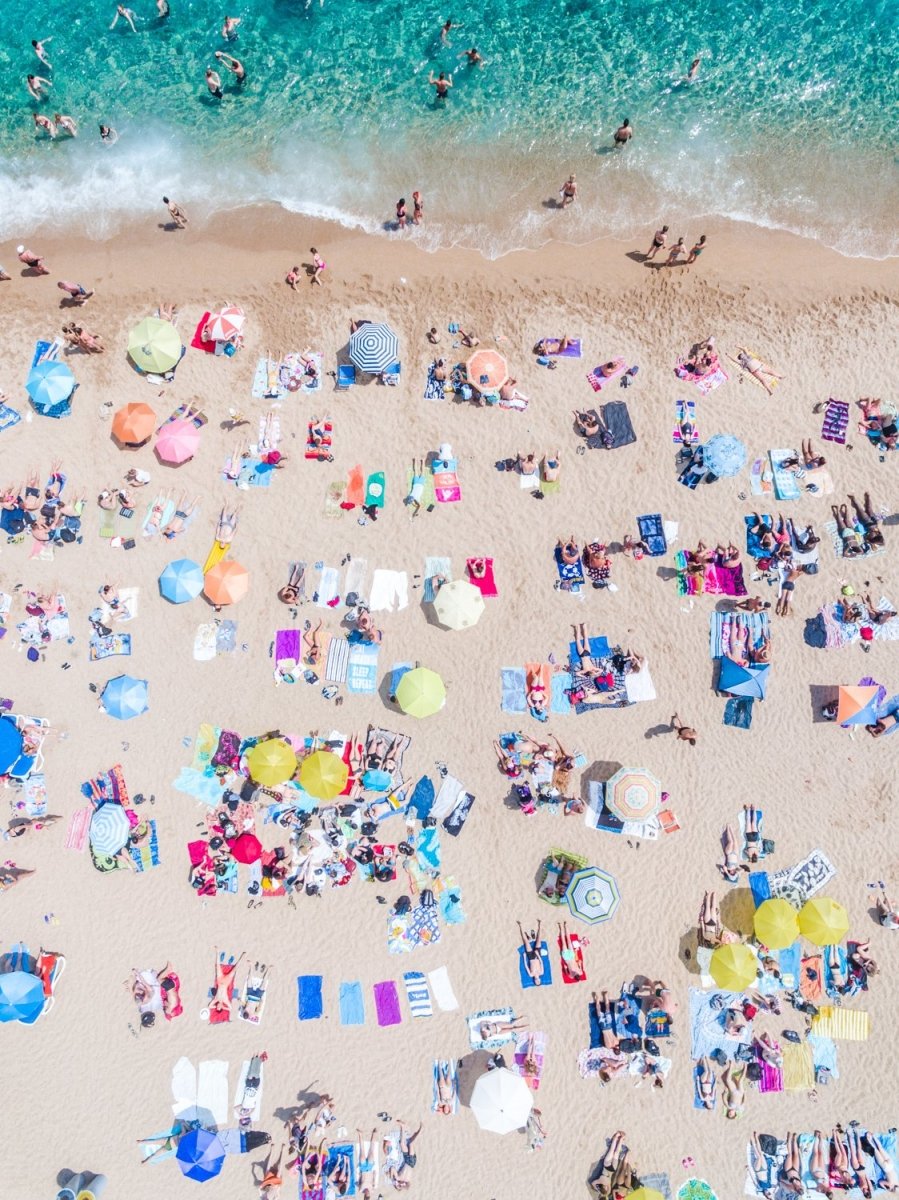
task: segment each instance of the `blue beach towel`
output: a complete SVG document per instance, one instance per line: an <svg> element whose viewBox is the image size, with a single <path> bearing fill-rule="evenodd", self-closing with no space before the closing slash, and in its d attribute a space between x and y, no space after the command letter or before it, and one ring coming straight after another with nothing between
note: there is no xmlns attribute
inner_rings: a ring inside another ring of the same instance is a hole
<svg viewBox="0 0 899 1200"><path fill-rule="evenodd" d="M580 563L567 564L562 561L560 549L556 548L554 552L554 560L556 564L558 576L563 585L563 590L578 592L584 583L584 574Z"/></svg>
<svg viewBox="0 0 899 1200"><path fill-rule="evenodd" d="M439 873L441 862L439 830L435 827L422 828L418 835L415 844L416 855L419 867L423 870Z"/></svg>
<svg viewBox="0 0 899 1200"><path fill-rule="evenodd" d="M539 951L543 969L541 977L541 986L550 986L552 982L551 962L546 940L539 943ZM519 971L521 986L526 989L536 987L536 982L527 971L525 949L521 944L518 948L519 966Z"/></svg>
<svg viewBox="0 0 899 1200"><path fill-rule="evenodd" d="M668 550L661 514L638 515L637 522L640 538L646 543L650 556L663 556Z"/></svg>
<svg viewBox="0 0 899 1200"><path fill-rule="evenodd" d="M747 729L751 728L754 698L745 696L731 696L725 706L722 724L742 729Z"/></svg>
<svg viewBox="0 0 899 1200"><path fill-rule="evenodd" d="M795 473L781 466L784 460L795 457L795 451L788 449L773 449L768 452L774 479L774 488L777 499L783 501L796 500L801 497L801 489Z"/></svg>
<svg viewBox="0 0 899 1200"><path fill-rule="evenodd" d="M346 684L349 692L355 694L371 694L376 692L377 686L378 645L361 642L357 642L351 646L348 659Z"/></svg>
<svg viewBox="0 0 899 1200"><path fill-rule="evenodd" d="M765 549L760 545L758 534L752 532L752 527L755 523L755 517L750 514L744 518L746 529L747 551L756 560L770 556L771 551ZM761 513L762 522L773 527L774 519L770 513Z"/></svg>
<svg viewBox="0 0 899 1200"><path fill-rule="evenodd" d="M340 983L339 1000L340 1024L344 1026L355 1026L364 1025L365 1021L364 1004L361 982L356 981ZM300 1019L306 1019L301 1014Z"/></svg>
<svg viewBox="0 0 899 1200"><path fill-rule="evenodd" d="M413 665L411 662L395 663L391 669L391 673L390 692L391 696L395 696L397 689L402 678L407 672L413 669Z"/></svg>
<svg viewBox="0 0 899 1200"><path fill-rule="evenodd" d="M813 1059L813 1064L816 1070L820 1068L826 1068L834 1079L839 1078L837 1048L833 1039L815 1034L808 1034L807 1040L812 1049Z"/></svg>
<svg viewBox="0 0 899 1200"><path fill-rule="evenodd" d="M699 1097L699 1089L700 1063L694 1063L693 1076L694 1085L693 1090L693 1108L701 1111L714 1112L717 1107L717 1072L714 1065L712 1069L716 1076L716 1083L713 1092L711 1108L707 1108L702 1102Z"/></svg>
<svg viewBox="0 0 899 1200"><path fill-rule="evenodd" d="M572 675L568 672L554 672L551 679L551 692L550 711L554 713L569 713L571 709L571 704L568 693L572 686Z"/></svg>
<svg viewBox="0 0 899 1200"><path fill-rule="evenodd" d="M10 406L5 404L0 404L0 432L21 422L21 414L16 410Z"/></svg>
<svg viewBox="0 0 899 1200"><path fill-rule="evenodd" d="M322 975L306 975L297 978L298 994L298 1017L301 1021L321 1018L323 1013L322 994Z"/></svg>
<svg viewBox="0 0 899 1200"><path fill-rule="evenodd" d="M610 650L607 638L603 636L589 638L588 643L591 657L596 658L608 657L610 654ZM573 641L569 643L569 652L570 660L575 663L580 662L580 656L577 649L576 643Z"/></svg>
<svg viewBox="0 0 899 1200"><path fill-rule="evenodd" d="M763 902L772 896L769 878L767 873L763 871L750 872L748 878L748 882L753 898L756 907L759 907Z"/></svg>
<svg viewBox="0 0 899 1200"><path fill-rule="evenodd" d="M407 811L413 812L419 821L424 821L431 811L435 798L435 786L428 776L423 776L417 783L407 806Z"/></svg>
<svg viewBox="0 0 899 1200"><path fill-rule="evenodd" d="M346 1160L348 1165L348 1183L345 1191L341 1194L347 1196L356 1195L356 1167L355 1156L356 1150L354 1145L350 1143L329 1146L328 1150L324 1173L325 1179L341 1160ZM330 1186L327 1191L330 1195Z"/></svg>
<svg viewBox="0 0 899 1200"><path fill-rule="evenodd" d="M522 713L526 711L526 683L525 672L523 668L501 668L501 707L504 712Z"/></svg>

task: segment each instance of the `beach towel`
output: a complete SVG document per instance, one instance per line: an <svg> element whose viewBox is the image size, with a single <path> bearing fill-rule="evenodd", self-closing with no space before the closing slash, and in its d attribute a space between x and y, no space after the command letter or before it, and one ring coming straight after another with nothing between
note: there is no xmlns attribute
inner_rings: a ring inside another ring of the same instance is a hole
<svg viewBox="0 0 899 1200"><path fill-rule="evenodd" d="M765 460L760 458L753 461L750 473L750 489L753 496L771 495L773 491L773 475Z"/></svg>
<svg viewBox="0 0 899 1200"><path fill-rule="evenodd" d="M581 358L581 338L568 339L568 346L563 350L558 350L553 352L547 351L546 357L556 357ZM549 342L561 342L561 338L553 336L548 336L540 341Z"/></svg>
<svg viewBox="0 0 899 1200"><path fill-rule="evenodd" d="M843 559L843 539L840 534L835 520L825 522L824 527L837 558ZM864 550L863 554L852 556L857 560L868 558L884 552L886 546L873 546L867 542L863 542Z"/></svg>
<svg viewBox="0 0 899 1200"><path fill-rule="evenodd" d="M812 1048L807 1042L799 1043L787 1042L783 1047L782 1089L788 1091L808 1091L815 1087L815 1083Z"/></svg>
<svg viewBox="0 0 899 1200"><path fill-rule="evenodd" d="M822 439L834 442L838 444L845 444L849 418L849 404L830 398L825 407L821 435Z"/></svg>
<svg viewBox="0 0 899 1200"><path fill-rule="evenodd" d="M612 381L620 376L627 368L626 359L618 357L610 361L614 363L615 369L609 376L603 375L600 365L586 375L587 380L594 392L599 392L605 387L610 385Z"/></svg>
<svg viewBox="0 0 899 1200"><path fill-rule="evenodd" d="M575 955L574 964L569 964L561 955L563 944L561 936L556 939L560 953L561 974L563 982L567 985L586 982L586 974L583 959L583 951L578 933L570 933L569 942ZM572 973L572 965L576 967L577 973Z"/></svg>
<svg viewBox="0 0 899 1200"><path fill-rule="evenodd" d="M609 657L611 652L606 636L589 637L588 642L590 657L595 660ZM569 658L574 667L580 664L581 658L575 642L571 641L569 644Z"/></svg>
<svg viewBox="0 0 899 1200"><path fill-rule="evenodd" d="M507 1007L489 1010L482 1010L471 1015L466 1018L471 1049L496 1050L516 1038L516 1034L509 1032L486 1038L482 1036L481 1027L485 1024L492 1024L512 1021L514 1014L512 1008Z"/></svg>
<svg viewBox="0 0 899 1200"><path fill-rule="evenodd" d="M634 443L637 439L626 403L622 401L608 403L602 406L602 419L611 436L611 442L607 439L604 444L609 449L616 449Z"/></svg>
<svg viewBox="0 0 899 1200"><path fill-rule="evenodd" d="M385 474L382 470L371 474L367 477L365 487L365 507L383 509L385 504Z"/></svg>
<svg viewBox="0 0 899 1200"><path fill-rule="evenodd" d="M640 539L646 543L649 555L654 557L663 555L667 552L668 546L661 514L649 514L636 517Z"/></svg>
<svg viewBox="0 0 899 1200"><path fill-rule="evenodd" d="M693 1064L693 1108L700 1111L713 1112L717 1110L717 1074L716 1077L716 1084L713 1090L711 1108L707 1107L701 1100L699 1092L699 1084L701 1072L701 1065L698 1061ZM712 1070L715 1071L714 1065Z"/></svg>
<svg viewBox="0 0 899 1200"><path fill-rule="evenodd" d="M784 1092L784 1074L783 1069L761 1059L761 1056L757 1053L756 1057L761 1070L761 1077L758 1082L759 1091L763 1093Z"/></svg>
<svg viewBox="0 0 899 1200"><path fill-rule="evenodd" d="M446 582L451 582L453 578L451 558L444 556L427 556L425 560L423 575L423 600L427 603L433 603L437 590L435 583L436 577L443 576Z"/></svg>
<svg viewBox="0 0 899 1200"><path fill-rule="evenodd" d="M0 403L0 432L17 424L21 421L21 414L15 409L4 403Z"/></svg>
<svg viewBox="0 0 899 1200"><path fill-rule="evenodd" d="M756 523L754 514L750 514L743 517L746 528L746 544L748 554L756 560L769 557L772 552L761 547L758 533L751 531ZM770 513L761 513L762 523L773 527L774 519Z"/></svg>
<svg viewBox="0 0 899 1200"><path fill-rule="evenodd" d="M344 1026L356 1026L365 1024L364 1004L361 982L341 982L339 993L339 1002L340 1024Z"/></svg>
<svg viewBox="0 0 899 1200"><path fill-rule="evenodd" d="M455 1061L445 1060L434 1060L433 1069L433 1084L431 1112L439 1112L443 1115L455 1115L458 1111L459 1099L457 1065ZM439 1084L444 1077L450 1082L452 1089L452 1099L450 1103L451 1112L446 1114L440 1106L442 1102L439 1095Z"/></svg>
<svg viewBox="0 0 899 1200"><path fill-rule="evenodd" d="M704 575L691 574L687 572L688 558L686 551L682 550L674 553L674 565L677 572L677 596L693 596L701 594L704 589Z"/></svg>
<svg viewBox="0 0 899 1200"><path fill-rule="evenodd" d="M525 1080L529 1088L533 1091L538 1091L544 1067L547 1037L543 1031L536 1031L532 1034L526 1031L522 1034L517 1034L511 1069ZM530 1057L536 1067L536 1073L530 1065L526 1069L525 1062ZM533 1037L533 1054L529 1056L528 1049L531 1037Z"/></svg>
<svg viewBox="0 0 899 1200"><path fill-rule="evenodd" d="M304 455L307 460L326 461L333 461L333 423L327 418L317 423L311 420L307 423L307 434Z"/></svg>
<svg viewBox="0 0 899 1200"><path fill-rule="evenodd" d="M373 984L373 989L378 1025L382 1027L399 1024L402 1020L396 984L392 981L386 981Z"/></svg>
<svg viewBox="0 0 899 1200"><path fill-rule="evenodd" d="M328 1146L324 1171L325 1180L338 1164L344 1164L347 1168L348 1182L345 1191L340 1195L351 1196L356 1194L357 1169L356 1164L356 1148L354 1143L339 1143ZM326 1189L328 1196L332 1194L330 1186Z"/></svg>
<svg viewBox="0 0 899 1200"><path fill-rule="evenodd" d="M726 356L740 369L740 383L745 378L749 378L766 391L774 391L781 380L770 374L764 374L764 382L755 375L745 369L740 363L737 357L733 355ZM761 355L746 347L737 348L750 357L757 360L764 371L771 371L770 365L762 359Z"/></svg>
<svg viewBox="0 0 899 1200"><path fill-rule="evenodd" d="M148 834L145 841L137 845L129 845L129 854L137 872L143 872L159 865L160 859L156 820L147 821L148 829Z"/></svg>
<svg viewBox="0 0 899 1200"><path fill-rule="evenodd" d="M462 501L461 489L456 470L456 461L452 459L450 463L442 464L446 469L433 472L433 480L435 499L440 503L450 503Z"/></svg>
<svg viewBox="0 0 899 1200"><path fill-rule="evenodd" d="M229 1115L229 1096L228 1079L229 1063L225 1060L205 1060L200 1062L198 1067L196 1097L197 1119L203 1123L207 1123L212 1118L211 1124L223 1126L227 1124Z"/></svg>
<svg viewBox="0 0 899 1200"><path fill-rule="evenodd" d="M450 982L446 966L442 966L428 972L427 976L432 996L438 1007L442 1012L457 1011L459 1005Z"/></svg>
<svg viewBox="0 0 899 1200"><path fill-rule="evenodd" d="M542 971L540 981L540 986L550 986L552 982L552 973L550 956L546 941L541 941L538 948L541 959ZM526 962L526 953L524 948L521 944L518 948L519 968L519 974L522 988L527 989L538 986L536 982L528 972Z"/></svg>
<svg viewBox="0 0 899 1200"><path fill-rule="evenodd" d="M213 340L202 341L202 332L210 317L210 311L204 313L199 322L190 344L194 348L209 353L215 353L216 344Z"/></svg>
<svg viewBox="0 0 899 1200"><path fill-rule="evenodd" d="M419 971L405 972L403 977L407 1000L412 1018L425 1018L433 1015L433 1010L428 982L424 974Z"/></svg>
<svg viewBox="0 0 899 1200"><path fill-rule="evenodd" d="M711 595L743 596L748 595L744 580L742 563L732 568L710 562L706 567L703 580L703 589L706 594Z"/></svg>
<svg viewBox="0 0 899 1200"><path fill-rule="evenodd" d="M81 852L85 849L93 810L89 805L88 807L75 810L70 819L64 843L65 848Z"/></svg>
<svg viewBox="0 0 899 1200"><path fill-rule="evenodd" d="M752 721L754 698L742 696L730 696L726 702L722 718L722 723L727 726L742 729L750 729Z"/></svg>
<svg viewBox="0 0 899 1200"><path fill-rule="evenodd" d="M319 607L335 607L335 601L339 600L340 573L338 568L321 565L319 569L319 580L313 596L314 603Z"/></svg>
<svg viewBox="0 0 899 1200"><path fill-rule="evenodd" d="M724 1033L723 1012L715 1009L710 1004L716 992L707 992L694 988L690 988L691 1057L695 1060L711 1055L714 1050L721 1050L728 1060L735 1060L737 1049L742 1045L750 1045L752 1038L752 1031L748 1027L736 1038ZM737 1002L740 993L716 993L725 995L728 1003Z"/></svg>
<svg viewBox="0 0 899 1200"><path fill-rule="evenodd" d="M319 975L305 975L297 978L298 996L298 1019L302 1021L322 1018L323 1013L322 994L322 987L323 977Z"/></svg>
<svg viewBox="0 0 899 1200"><path fill-rule="evenodd" d="M406 572L379 568L374 571L369 598L369 609L373 612L386 611L390 612L403 610L408 604L408 577Z"/></svg>
<svg viewBox="0 0 899 1200"><path fill-rule="evenodd" d="M494 558L486 558L482 560L484 565L484 574L480 577L473 573L473 566L479 561L475 559L466 559L466 566L468 573L469 582L480 590L482 595L486 597L491 597L499 595L495 580L494 571ZM899 625L898 618L896 624Z"/></svg>
<svg viewBox="0 0 899 1200"><path fill-rule="evenodd" d="M106 635L91 634L89 641L89 657L91 661L99 661L112 656L130 656L132 651L132 639L130 634L124 633L118 634L114 633Z"/></svg>
<svg viewBox="0 0 899 1200"><path fill-rule="evenodd" d="M556 547L554 551L554 558L560 582L560 590L575 593L579 593L585 582L582 567L580 561L571 564L563 562L560 548Z"/></svg>
<svg viewBox="0 0 899 1200"><path fill-rule="evenodd" d="M870 1016L867 1011L842 1007L823 1006L811 1021L811 1030L814 1034L836 1040L861 1041L867 1040L871 1029Z"/></svg>
<svg viewBox="0 0 899 1200"><path fill-rule="evenodd" d="M698 376L688 370L681 361L673 370L679 379L693 383L702 395L707 395L729 379L729 377L720 364L712 371L702 376Z"/></svg>
<svg viewBox="0 0 899 1200"><path fill-rule="evenodd" d="M631 704L655 700L657 695L650 672L648 659L638 672L625 674L624 683L627 701Z"/></svg>
<svg viewBox="0 0 899 1200"><path fill-rule="evenodd" d="M379 645L362 642L354 642L350 646L347 664L346 682L349 693L358 694L371 694L377 691L377 670Z"/></svg>
<svg viewBox="0 0 899 1200"><path fill-rule="evenodd" d="M672 431L672 439L675 444L684 445L684 441L681 426L685 422L689 422L691 429L688 445L693 445L699 442L699 434L696 424L695 400L676 400L675 411L675 425Z"/></svg>
<svg viewBox="0 0 899 1200"><path fill-rule="evenodd" d="M819 953L813 953L802 958L800 969L800 991L803 998L820 1007L824 992L823 984L824 976L824 963L823 956Z"/></svg>
<svg viewBox="0 0 899 1200"><path fill-rule="evenodd" d="M769 458L773 475L774 491L778 500L783 501L800 499L802 492L796 474L782 465L785 460L797 457L794 449L770 449Z"/></svg>
<svg viewBox="0 0 899 1200"><path fill-rule="evenodd" d="M834 1041L830 1038L815 1034L809 1034L805 1043L811 1048L813 1063L816 1073L819 1068L825 1068L835 1080L839 1077L837 1048Z"/></svg>

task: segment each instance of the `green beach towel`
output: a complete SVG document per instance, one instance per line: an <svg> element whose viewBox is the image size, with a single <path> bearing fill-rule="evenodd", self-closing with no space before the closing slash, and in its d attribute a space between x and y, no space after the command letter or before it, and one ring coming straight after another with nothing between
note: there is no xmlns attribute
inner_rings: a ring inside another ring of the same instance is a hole
<svg viewBox="0 0 899 1200"><path fill-rule="evenodd" d="M370 474L366 480L365 495L365 507L383 508L385 499L385 473L383 471Z"/></svg>

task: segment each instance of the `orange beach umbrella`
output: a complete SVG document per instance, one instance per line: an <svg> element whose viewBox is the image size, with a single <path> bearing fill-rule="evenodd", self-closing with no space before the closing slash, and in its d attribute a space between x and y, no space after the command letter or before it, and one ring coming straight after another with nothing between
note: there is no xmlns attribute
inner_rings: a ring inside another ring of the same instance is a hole
<svg viewBox="0 0 899 1200"><path fill-rule="evenodd" d="M152 435L156 425L156 414L150 406L144 403L128 403L118 410L113 418L112 429L113 437L122 445L140 445Z"/></svg>
<svg viewBox="0 0 899 1200"><path fill-rule="evenodd" d="M237 602L247 594L249 583L249 572L242 564L231 560L221 560L204 577L204 593L211 603L217 606L229 605Z"/></svg>
<svg viewBox="0 0 899 1200"><path fill-rule="evenodd" d="M466 363L466 372L469 383L481 392L497 391L508 381L509 373L506 358L496 350L478 349L470 356Z"/></svg>
<svg viewBox="0 0 899 1200"><path fill-rule="evenodd" d="M878 686L839 686L837 722L841 724L852 724L865 723L870 715L870 724L876 719L873 711L879 691Z"/></svg>

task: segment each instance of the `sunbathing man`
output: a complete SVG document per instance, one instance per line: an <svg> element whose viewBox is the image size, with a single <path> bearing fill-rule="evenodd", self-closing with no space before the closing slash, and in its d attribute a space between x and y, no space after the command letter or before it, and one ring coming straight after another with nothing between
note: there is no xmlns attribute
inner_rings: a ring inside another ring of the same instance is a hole
<svg viewBox="0 0 899 1200"><path fill-rule="evenodd" d="M254 995L247 994L246 998L240 1005L240 1013L242 1018L257 1024L261 1015L270 968L264 964L260 966L258 962L253 965L259 981L253 988ZM249 968L248 970L248 983L249 981Z"/></svg>
<svg viewBox="0 0 899 1200"><path fill-rule="evenodd" d="M517 379L511 378L499 388L499 394L500 400L505 402L522 401L529 404L529 398L519 391L517 387Z"/></svg>
<svg viewBox="0 0 899 1200"><path fill-rule="evenodd" d="M277 593L279 600L290 606L296 606L300 598L300 590L304 583L305 564L293 563L290 567L288 581Z"/></svg>
<svg viewBox="0 0 899 1200"><path fill-rule="evenodd" d="M741 368L750 374L761 383L769 395L773 395L773 389L767 380L781 380L785 377L777 374L767 367L756 357L747 351L743 347L739 347L736 359Z"/></svg>
<svg viewBox="0 0 899 1200"><path fill-rule="evenodd" d="M729 883L734 884L738 882L740 871L749 868L739 863L737 844L732 827L728 824L723 831L721 841L723 853L723 862L716 864L723 878Z"/></svg>
<svg viewBox="0 0 899 1200"><path fill-rule="evenodd" d="M541 986L544 966L541 948L541 921L538 920L537 927L526 936L520 921L517 922L524 954L524 963L526 971L535 986Z"/></svg>
<svg viewBox="0 0 899 1200"><path fill-rule="evenodd" d="M228 547L233 540L238 526L239 516L239 507L229 512L227 506L223 506L217 524L215 535L215 539L222 547Z"/></svg>
<svg viewBox="0 0 899 1200"><path fill-rule="evenodd" d="M614 1017L615 1003L611 1001L607 990L602 990L600 999L593 991L592 996L595 1014L598 1024L601 1037L601 1043L603 1047L617 1052L620 1048L620 1039L614 1029Z"/></svg>
<svg viewBox="0 0 899 1200"><path fill-rule="evenodd" d="M865 491L863 499L863 506L859 505L854 495L848 493L848 498L854 509L858 523L864 527L866 534L866 539L872 544L883 544L882 534L880 534L879 526L882 515L874 512L869 492ZM875 539L871 534L876 530L880 540Z"/></svg>
<svg viewBox="0 0 899 1200"><path fill-rule="evenodd" d="M623 1144L624 1132L619 1130L614 1133L598 1166L598 1171L591 1180L589 1186L605 1200L611 1196L612 1181L619 1164L627 1153L627 1149Z"/></svg>
<svg viewBox="0 0 899 1200"><path fill-rule="evenodd" d="M895 618L898 614L893 610L888 608L884 610L876 609L871 599L870 593L865 593L861 598L865 605L867 612L867 618L872 625L883 625Z"/></svg>
<svg viewBox="0 0 899 1200"><path fill-rule="evenodd" d="M176 510L173 517L166 526L161 529L162 536L170 541L186 530L186 523L199 506L200 496L196 496L188 505L186 501L186 493L182 493L176 505Z"/></svg>
<svg viewBox="0 0 899 1200"><path fill-rule="evenodd" d="M419 466L417 471L414 457L412 463L412 475L409 492L403 503L414 508L413 516L417 516L421 508L421 502L426 481L425 470L425 463L423 458L419 460Z"/></svg>
<svg viewBox="0 0 899 1200"><path fill-rule="evenodd" d="M559 924L559 934L560 956L568 975L575 981L580 981L586 978L585 972L581 964L577 950L572 946L571 937L567 928L567 920Z"/></svg>
<svg viewBox="0 0 899 1200"><path fill-rule="evenodd" d="M705 1056L698 1061L695 1077L696 1091L697 1097L704 1108L708 1110L713 1110L715 1106L715 1101L717 1078L709 1058Z"/></svg>
<svg viewBox="0 0 899 1200"><path fill-rule="evenodd" d="M320 662L322 651L322 646L320 637L320 633L323 623L320 619L318 625L313 629L307 629L302 636L302 642L307 648L305 660L309 665L314 666Z"/></svg>
<svg viewBox="0 0 899 1200"><path fill-rule="evenodd" d="M541 461L541 472L544 482L554 482L558 480L560 472L560 452L558 449L554 455L544 455Z"/></svg>
<svg viewBox="0 0 899 1200"><path fill-rule="evenodd" d="M876 909L879 921L882 926L888 929L895 929L899 928L899 911L887 895L883 886L881 889L881 895L876 902Z"/></svg>
<svg viewBox="0 0 899 1200"><path fill-rule="evenodd" d="M848 960L851 966L857 968L865 975L875 975L879 973L879 966L870 954L870 940L854 944L855 948L850 952Z"/></svg>
<svg viewBox="0 0 899 1200"><path fill-rule="evenodd" d="M574 409L572 413L577 431L581 436L588 438L597 434L604 430L608 432L606 428L598 414L594 412L582 412Z"/></svg>
<svg viewBox="0 0 899 1200"><path fill-rule="evenodd" d="M399 1149L402 1156L402 1162L399 1167L388 1167L387 1174L397 1190L407 1190L411 1185L411 1180L407 1177L407 1173L416 1167L417 1155L412 1152L413 1144L421 1132L422 1127L421 1123L414 1134L409 1134L407 1128L402 1121L399 1121Z"/></svg>
<svg viewBox="0 0 899 1200"><path fill-rule="evenodd" d="M224 962L224 953L217 955L215 984L212 998L208 1006L210 1013L226 1013L230 1015L233 996L234 975L237 967L244 956L243 951L236 961Z"/></svg>
<svg viewBox="0 0 899 1200"><path fill-rule="evenodd" d="M538 475L539 467L535 453L529 453L525 455L519 452L517 459L517 463L520 474L524 476L534 476Z"/></svg>
<svg viewBox="0 0 899 1200"><path fill-rule="evenodd" d="M744 833L745 837L744 854L749 863L758 863L760 856L760 840L759 819L762 813L753 804L743 805L744 821Z"/></svg>
<svg viewBox="0 0 899 1200"><path fill-rule="evenodd" d="M382 639L382 633L375 625L373 619L369 610L363 606L359 605L356 621L356 628L362 636L362 640L369 643L380 643Z"/></svg>

